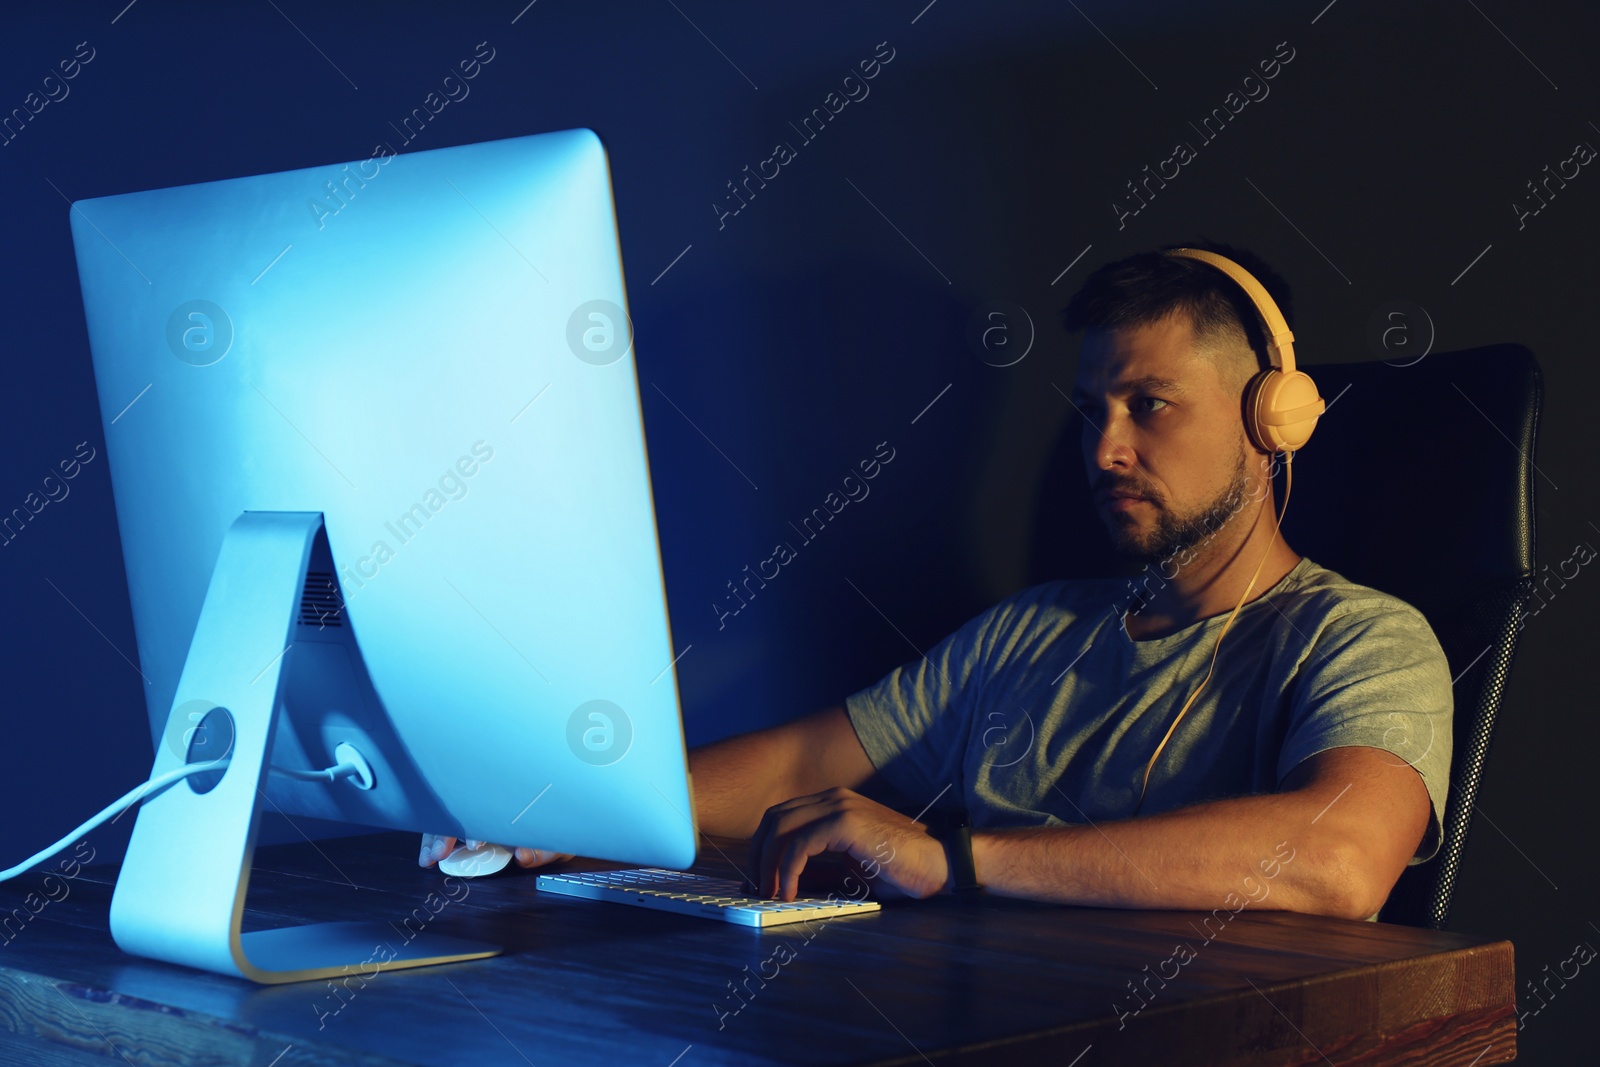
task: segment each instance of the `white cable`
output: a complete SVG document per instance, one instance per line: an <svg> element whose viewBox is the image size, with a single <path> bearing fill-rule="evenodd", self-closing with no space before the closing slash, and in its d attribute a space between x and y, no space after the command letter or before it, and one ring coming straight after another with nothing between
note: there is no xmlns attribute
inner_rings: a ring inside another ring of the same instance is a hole
<svg viewBox="0 0 1600 1067"><path fill-rule="evenodd" d="M335 782L342 778L356 774L360 768L354 762L346 761L331 767L315 771L293 768L269 767L271 772L283 775L297 780Z"/></svg>
<svg viewBox="0 0 1600 1067"><path fill-rule="evenodd" d="M0 882L11 879L49 858L127 808L185 778L198 773L225 767L229 761L225 759L186 765L143 783L85 822L64 838L17 865L0 872Z"/></svg>
<svg viewBox="0 0 1600 1067"><path fill-rule="evenodd" d="M48 859L119 813L182 780L195 774L226 768L232 760L222 759L188 764L142 783L75 829L67 836L19 864L0 872L0 882L14 878ZM269 770L297 779L332 782L358 772L356 764L346 761L332 767L317 771L274 767Z"/></svg>

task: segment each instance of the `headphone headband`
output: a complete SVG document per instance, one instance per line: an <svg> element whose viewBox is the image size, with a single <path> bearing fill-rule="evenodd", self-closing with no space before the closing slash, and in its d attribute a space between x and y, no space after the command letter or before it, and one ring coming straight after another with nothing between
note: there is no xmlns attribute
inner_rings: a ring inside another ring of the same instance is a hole
<svg viewBox="0 0 1600 1067"><path fill-rule="evenodd" d="M1269 336L1267 348L1270 361L1286 374L1296 370L1293 346L1293 335L1274 300L1257 279L1237 263L1221 255L1204 250L1189 248L1177 248L1165 251L1168 255L1199 260L1221 270L1240 286L1251 300L1266 325Z"/></svg>

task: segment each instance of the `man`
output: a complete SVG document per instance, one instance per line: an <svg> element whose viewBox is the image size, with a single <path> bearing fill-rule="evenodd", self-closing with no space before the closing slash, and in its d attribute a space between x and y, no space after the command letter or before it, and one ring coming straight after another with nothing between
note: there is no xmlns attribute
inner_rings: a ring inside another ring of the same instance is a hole
<svg viewBox="0 0 1600 1067"><path fill-rule="evenodd" d="M1423 616L1401 600L1352 583L1295 553L1278 532L1272 457L1249 442L1242 419L1243 388L1267 357L1256 312L1232 280L1209 264L1148 252L1095 271L1064 311L1068 330L1084 333L1072 401L1083 417L1082 455L1098 509L1118 553L1147 567L1135 597L1121 580L1058 581L1025 589L977 616L926 653L833 707L787 724L725 740L691 752L700 827L706 833L752 837L752 875L762 893L792 900L808 860L825 852L844 853L869 869L876 892L923 897L954 887L951 855L927 825L861 794L885 782L916 803L967 810L976 878L992 893L1073 904L1211 910L1243 892L1259 906L1360 919L1375 916L1404 867L1437 853L1450 758L1451 682L1445 656ZM1247 252L1201 243L1254 272L1288 315L1286 286ZM519 849L525 867L551 858Z"/></svg>

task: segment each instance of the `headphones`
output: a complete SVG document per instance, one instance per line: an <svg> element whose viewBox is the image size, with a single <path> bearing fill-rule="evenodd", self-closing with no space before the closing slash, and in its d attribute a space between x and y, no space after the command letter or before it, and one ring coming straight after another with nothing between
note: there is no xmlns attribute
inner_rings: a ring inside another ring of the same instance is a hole
<svg viewBox="0 0 1600 1067"><path fill-rule="evenodd" d="M1167 255L1198 260L1221 270L1244 290L1260 315L1268 333L1267 352L1272 366L1253 375L1243 393L1243 414L1248 437L1259 450L1275 455L1283 452L1287 471L1285 498L1278 517L1280 524L1292 490L1292 463L1294 453L1308 441L1327 405L1309 376L1296 368L1293 350L1293 335L1275 302L1259 281L1239 264L1213 252L1191 248L1165 249ZM1140 810L1154 765L1189 708L1210 679L1223 638L1252 590L1279 533L1275 524L1273 536L1245 590L1219 634L1208 673L1175 718L1147 764L1134 814Z"/></svg>
<svg viewBox="0 0 1600 1067"><path fill-rule="evenodd" d="M1272 367L1253 376L1244 393L1245 426L1250 440L1260 450L1273 454L1298 450L1308 441L1326 405L1309 375L1296 369L1292 333L1273 299L1260 282L1240 265L1226 257L1200 249L1178 248L1165 251L1167 255L1201 261L1221 270L1244 290L1260 315L1268 332L1267 351Z"/></svg>

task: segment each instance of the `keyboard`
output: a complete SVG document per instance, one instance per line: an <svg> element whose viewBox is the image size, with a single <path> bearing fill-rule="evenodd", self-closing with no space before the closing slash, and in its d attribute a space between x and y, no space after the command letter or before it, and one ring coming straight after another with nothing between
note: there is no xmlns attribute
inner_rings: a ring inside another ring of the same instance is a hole
<svg viewBox="0 0 1600 1067"><path fill-rule="evenodd" d="M833 918L879 911L878 901L800 897L792 902L749 896L739 881L664 869L638 868L598 872L539 875L535 884L539 891L627 904L762 928L815 919Z"/></svg>

